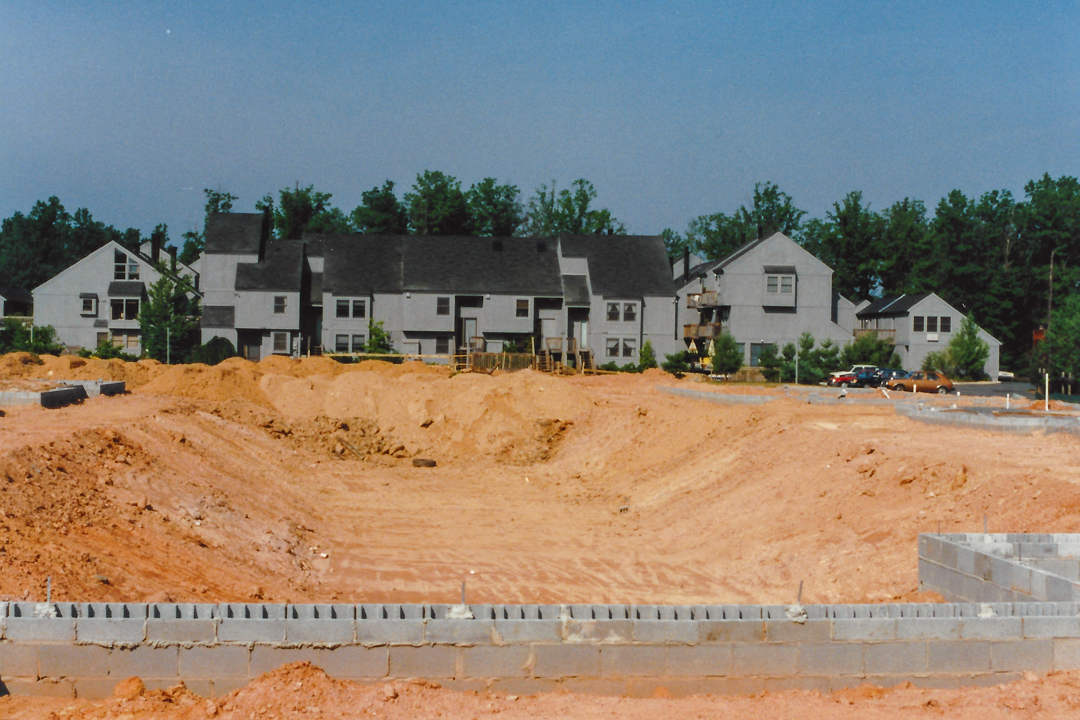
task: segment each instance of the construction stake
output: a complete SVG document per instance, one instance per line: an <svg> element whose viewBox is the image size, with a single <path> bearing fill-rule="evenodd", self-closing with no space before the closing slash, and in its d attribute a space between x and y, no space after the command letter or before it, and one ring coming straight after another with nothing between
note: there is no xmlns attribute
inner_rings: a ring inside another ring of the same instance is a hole
<svg viewBox="0 0 1080 720"><path fill-rule="evenodd" d="M801 600L803 589L803 582L805 581L800 580L800 582L797 599L797 604L801 605Z"/></svg>
<svg viewBox="0 0 1080 720"><path fill-rule="evenodd" d="M461 604L462 606L466 605L466 581L463 580L461 586Z"/></svg>

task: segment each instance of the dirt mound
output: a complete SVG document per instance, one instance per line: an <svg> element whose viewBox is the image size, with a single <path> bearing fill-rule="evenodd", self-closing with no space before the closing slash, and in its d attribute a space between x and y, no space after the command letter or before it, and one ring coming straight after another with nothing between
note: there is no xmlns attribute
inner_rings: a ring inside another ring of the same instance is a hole
<svg viewBox="0 0 1080 720"><path fill-rule="evenodd" d="M10 353L0 356L0 377L30 377L43 362L35 356L25 352L17 352L15 353Z"/></svg>
<svg viewBox="0 0 1080 720"><path fill-rule="evenodd" d="M170 395L179 397L223 401L243 399L256 404L265 405L268 401L260 387L261 374L256 364L240 358L230 358L215 366L208 366L201 364L168 366L164 371L138 389L142 392Z"/></svg>

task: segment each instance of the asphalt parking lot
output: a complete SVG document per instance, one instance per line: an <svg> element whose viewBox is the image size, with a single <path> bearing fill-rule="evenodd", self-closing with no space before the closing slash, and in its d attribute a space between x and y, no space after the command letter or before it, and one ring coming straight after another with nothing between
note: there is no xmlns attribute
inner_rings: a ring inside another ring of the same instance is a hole
<svg viewBox="0 0 1080 720"><path fill-rule="evenodd" d="M954 387L960 392L961 396L992 397L1005 397L1008 393L1014 397L1021 396L1034 399L1036 392L1034 386L1027 382L986 382L972 383L954 382Z"/></svg>

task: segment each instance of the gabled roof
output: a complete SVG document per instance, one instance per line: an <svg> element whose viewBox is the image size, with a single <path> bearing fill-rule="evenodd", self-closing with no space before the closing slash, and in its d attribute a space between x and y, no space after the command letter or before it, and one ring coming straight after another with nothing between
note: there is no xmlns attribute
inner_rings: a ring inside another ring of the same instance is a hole
<svg viewBox="0 0 1080 720"><path fill-rule="evenodd" d="M673 296L677 290L676 280L672 277L666 249L661 236L611 236L589 235L560 235L559 240L563 256L582 257L588 259L589 275L593 293L608 297Z"/></svg>
<svg viewBox="0 0 1080 720"><path fill-rule="evenodd" d="M563 293L557 251L554 243L545 239L527 238L454 237L438 236L404 236L403 277L404 290L422 292L444 292L456 294L521 294L558 297Z"/></svg>
<svg viewBox="0 0 1080 720"><path fill-rule="evenodd" d="M260 242L269 235L269 227L264 213L215 213L207 218L205 228L205 237L204 254L259 254Z"/></svg>
<svg viewBox="0 0 1080 720"><path fill-rule="evenodd" d="M904 315L915 305L931 295L931 293L920 293L916 294L907 294L896 297L885 297L872 300L869 305L857 311L856 316L860 318L873 316Z"/></svg>
<svg viewBox="0 0 1080 720"><path fill-rule="evenodd" d="M402 236L370 235L353 235L325 237L315 250L322 250L324 259L323 291L339 296L379 294L393 294L402 292Z"/></svg>
<svg viewBox="0 0 1080 720"><path fill-rule="evenodd" d="M33 303L33 294L26 290L18 288L0 287L0 298L13 302L24 303Z"/></svg>
<svg viewBox="0 0 1080 720"><path fill-rule="evenodd" d="M241 263L236 266L235 290L299 292L301 288L304 250L303 242L298 240L277 240L269 243L266 248L263 261L256 263Z"/></svg>

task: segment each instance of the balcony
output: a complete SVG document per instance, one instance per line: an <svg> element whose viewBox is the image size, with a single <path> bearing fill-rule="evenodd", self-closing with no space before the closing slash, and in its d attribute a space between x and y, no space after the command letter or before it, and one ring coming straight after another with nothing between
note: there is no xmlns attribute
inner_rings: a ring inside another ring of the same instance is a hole
<svg viewBox="0 0 1080 720"><path fill-rule="evenodd" d="M684 325L684 340L705 339L715 339L721 336L722 330L722 323L710 323L708 324L690 324Z"/></svg>
<svg viewBox="0 0 1080 720"><path fill-rule="evenodd" d="M697 309L718 307L720 303L719 296L719 292L715 291L708 291L710 292L692 293L687 294L687 309Z"/></svg>
<svg viewBox="0 0 1080 720"><path fill-rule="evenodd" d="M856 340L865 335L874 335L880 340L886 341L890 344L895 345L895 341L896 329L885 329L863 328L861 329L855 329L853 333Z"/></svg>

